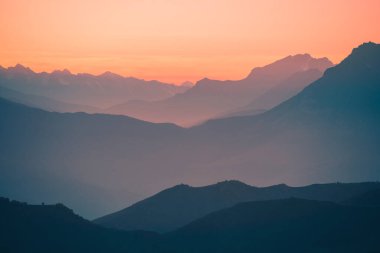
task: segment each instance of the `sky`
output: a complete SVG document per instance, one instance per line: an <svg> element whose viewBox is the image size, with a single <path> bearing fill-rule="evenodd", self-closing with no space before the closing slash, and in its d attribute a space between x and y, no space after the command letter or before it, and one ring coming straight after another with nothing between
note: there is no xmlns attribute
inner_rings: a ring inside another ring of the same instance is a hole
<svg viewBox="0 0 380 253"><path fill-rule="evenodd" d="M367 41L380 42L380 0L248 0L52 0L0 0L0 64L4 67L12 66L18 63L31 67L35 71L49 71L66 68L75 73L85 72L95 74L111 71L126 76L132 76L149 80L154 79L179 84L185 81L196 81L205 77L216 79L240 79L245 77L253 67L262 66L286 56L301 53L309 53L315 57L327 57L335 63L339 63L353 48Z"/></svg>

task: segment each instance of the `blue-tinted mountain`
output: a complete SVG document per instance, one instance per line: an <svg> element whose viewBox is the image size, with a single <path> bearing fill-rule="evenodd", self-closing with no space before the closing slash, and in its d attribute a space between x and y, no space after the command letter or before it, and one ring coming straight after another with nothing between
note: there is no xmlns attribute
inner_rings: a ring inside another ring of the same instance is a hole
<svg viewBox="0 0 380 253"><path fill-rule="evenodd" d="M63 253L74 252L78 253L83 252L108 252L112 253L133 252L153 252L154 244L158 237L154 233L142 232L124 232L102 228L84 219L77 215L70 209L61 204L49 205L31 205L15 201L11 201L0 197L0 251L4 253L19 252L17 253L37 252L44 253L52 252Z"/></svg>
<svg viewBox="0 0 380 253"><path fill-rule="evenodd" d="M308 69L310 70L301 71L296 73L284 81L269 90L248 104L243 107L233 110L233 111L220 116L223 118L237 116L256 115L260 113L264 112L272 108L289 99L297 94L314 81L320 78L324 73L317 69Z"/></svg>
<svg viewBox="0 0 380 253"><path fill-rule="evenodd" d="M129 176L136 168L133 162L127 162L132 157L141 158L141 156L149 157L155 150L163 148L172 138L176 138L182 129L170 124L155 124L138 120L124 116L78 113L55 113L29 107L0 98L0 137L1 141L0 150L0 192L9 197L33 203L40 200L49 203L58 201L72 206L82 214L88 217L96 217L117 207L121 208L125 205L124 201L133 201L142 196L124 182L134 179ZM147 175L141 170L141 176L136 172L134 176L141 177ZM119 173L125 174L122 178Z"/></svg>
<svg viewBox="0 0 380 253"><path fill-rule="evenodd" d="M353 205L364 206L376 206L380 207L380 189L374 189L365 192L356 196L354 196L344 201L344 203Z"/></svg>
<svg viewBox="0 0 380 253"><path fill-rule="evenodd" d="M318 184L301 187L292 187L285 185L278 185L267 187L256 187L250 186L238 181L227 181L203 187L193 187L186 185L179 185L165 190L151 197L141 201L127 208L95 220L94 222L103 226L126 230L145 230L159 232L166 232L174 230L208 214L234 205L241 202L264 200L281 199L295 197L315 200L341 202L375 189L380 190L380 183L335 184Z"/></svg>
<svg viewBox="0 0 380 253"><path fill-rule="evenodd" d="M181 182L193 185L205 185L232 178L259 186L283 183L291 185L305 185L313 183L375 181L380 179L380 157L378 153L380 146L379 69L380 50L378 44L366 43L356 49L341 63L327 70L321 78L311 84L294 97L266 112L256 116L236 117L211 121L196 127L185 129L168 124L155 124L137 120L130 117L79 113L54 113L19 105L5 100L0 100L0 165L1 171L0 190L7 196L25 201L62 202L72 207L82 215L90 218L119 210L130 203ZM67 189L68 181L72 186ZM84 203L84 199L92 204Z"/></svg>
<svg viewBox="0 0 380 253"><path fill-rule="evenodd" d="M270 253L279 252L329 252L339 253L348 252L380 252L380 243L377 239L380 235L378 228L380 224L379 208L358 206L343 205L330 202L307 200L292 198L294 199L251 202L244 203L212 213L193 222L169 234L170 247L181 250L180 252L204 253L209 252L233 252L237 253L248 252Z"/></svg>
<svg viewBox="0 0 380 253"><path fill-rule="evenodd" d="M327 70L322 77L308 86L297 95L265 113L255 116L234 117L230 118L210 121L200 126L191 129L199 139L208 140L207 150L219 149L215 156L219 157L218 161L204 166L207 168L219 166L217 175L224 173L230 177L234 174L245 175L245 180L265 182L269 184L278 183L278 177L289 184L297 184L313 177L313 182L342 181L356 181L379 180L380 176L380 158L377 153L380 147L380 135L378 130L380 125L380 45L372 43L365 43L357 48L344 60L339 64ZM230 153L220 152L228 144Z"/></svg>
<svg viewBox="0 0 380 253"><path fill-rule="evenodd" d="M380 224L379 207L336 203L295 198L278 200L246 202L208 214L172 232L161 235L150 232L138 231L122 231L103 228L80 217L62 204L48 205L30 205L6 199L0 197L0 250L5 253L12 252L66 252L88 252L143 253L232 252L240 253L247 252L271 253L278 252L378 252L380 248L379 238L380 234L378 228Z"/></svg>

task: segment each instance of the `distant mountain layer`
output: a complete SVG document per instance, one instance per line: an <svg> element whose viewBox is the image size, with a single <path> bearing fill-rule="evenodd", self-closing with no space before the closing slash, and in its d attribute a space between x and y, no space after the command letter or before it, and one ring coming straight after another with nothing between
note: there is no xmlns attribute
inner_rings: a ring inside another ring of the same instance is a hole
<svg viewBox="0 0 380 253"><path fill-rule="evenodd" d="M125 166L129 157L137 157L161 149L181 132L181 128L171 124L155 124L138 120L124 116L77 113L52 113L8 101L0 98L0 140L0 165L1 169L0 186L0 192L10 197L34 203L37 199L50 203L57 200L74 207L89 217L95 217L112 210L118 205L120 209L125 205L122 200L135 201L140 195L124 185L125 178L120 178L120 182L116 182L114 176L123 171L129 171L137 168Z"/></svg>
<svg viewBox="0 0 380 253"><path fill-rule="evenodd" d="M257 116L234 117L210 121L199 126L186 129L170 124L154 124L123 116L76 113L52 113L0 99L0 166L1 170L0 191L12 198L33 202L37 200L46 202L57 201L68 204L87 217L97 217L123 208L130 203L181 182L193 185L205 185L232 178L256 185L271 185L282 183L293 185L306 185L315 182L351 182L380 180L380 132L380 44L366 43L357 48L341 63L327 70L322 77L285 102ZM67 181L73 186L67 190Z"/></svg>
<svg viewBox="0 0 380 253"><path fill-rule="evenodd" d="M66 70L49 73L44 72L35 74L32 70L21 65L16 65L15 67L3 68L0 67L0 87L2 87L21 92L25 94L41 96L71 104L87 105L100 108L107 107L130 100L145 100L150 101L164 99L183 92L189 88L186 86L178 86L157 81L147 81L130 77L123 77L113 73L109 72L97 76L89 74L73 74Z"/></svg>
<svg viewBox="0 0 380 253"><path fill-rule="evenodd" d="M167 232L176 229L189 223L205 215L218 210L229 207L241 202L257 200L264 200L281 199L293 197L315 200L339 202L355 197L374 189L380 190L380 183L336 184L319 184L302 187L290 187L286 185L278 185L260 188L247 185L237 181L226 181L217 184L203 187L192 187L185 185L179 185L161 192L155 195L118 212L96 219L95 223L108 227L127 230L146 230L160 232Z"/></svg>
<svg viewBox="0 0 380 253"><path fill-rule="evenodd" d="M324 73L316 69L310 69L300 72L298 72L291 76L287 79L282 82L269 90L243 107L235 109L232 111L220 116L223 118L237 116L242 116L255 115L261 113L270 109L289 99L294 96L305 88L305 87L321 77Z"/></svg>
<svg viewBox="0 0 380 253"><path fill-rule="evenodd" d="M94 107L67 103L41 96L35 95L26 94L17 91L2 87L0 87L0 97L11 101L26 105L32 107L43 109L48 111L57 112L83 112L94 113L100 110L100 109Z"/></svg>
<svg viewBox="0 0 380 253"><path fill-rule="evenodd" d="M244 174L246 180L271 182L275 183L276 179L280 178L287 182L309 178L313 178L319 182L325 182L332 179L345 181L360 180L378 180L380 176L380 157L376 154L380 147L380 135L378 130L380 123L380 45L372 43L366 43L353 50L352 54L336 66L327 70L322 77L285 102L262 114L255 116L243 116L210 121L202 125L190 129L195 135L199 135L199 139L209 144L206 150L217 150L218 159L211 159L205 168L218 167L217 175L224 173L230 177ZM223 151L228 145L229 153Z"/></svg>
<svg viewBox="0 0 380 253"><path fill-rule="evenodd" d="M272 100L268 101L269 107L262 108L259 106L255 109L267 109L280 103L298 92L304 87L319 78L325 70L334 65L326 58L316 59L307 54L302 55L289 56L266 66L253 69L249 75L244 79L235 81L223 81L203 79L196 83L192 88L181 94L179 94L164 100L152 102L140 101L132 101L111 107L105 111L106 113L122 114L153 122L172 122L181 125L187 126L195 124L247 105L275 87L278 87L277 94L272 94Z"/></svg>
<svg viewBox="0 0 380 253"><path fill-rule="evenodd" d="M291 198L289 199L240 203L232 207L213 212L194 221L172 232L161 235L149 232L137 231L126 232L102 228L79 217L63 205L29 205L0 198L0 252L17 252L21 253L34 252L74 252L78 253L91 252L162 253L166 252L179 253L233 252L237 253L256 252L260 253L295 252L331 252L338 253L379 252L380 222L379 207L373 206L366 206L346 205L329 202Z"/></svg>

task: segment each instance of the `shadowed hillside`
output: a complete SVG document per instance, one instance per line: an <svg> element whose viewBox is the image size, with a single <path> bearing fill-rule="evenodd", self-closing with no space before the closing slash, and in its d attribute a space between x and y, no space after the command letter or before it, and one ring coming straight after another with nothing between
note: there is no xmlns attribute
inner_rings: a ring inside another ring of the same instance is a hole
<svg viewBox="0 0 380 253"><path fill-rule="evenodd" d="M285 185L276 185L262 188L250 186L238 181L225 181L217 184L201 187L193 187L186 185L179 185L165 190L153 196L120 211L97 219L93 222L109 227L127 230L134 230L139 229L160 232L165 232L173 230L182 226L209 213L243 202L257 200L262 200L281 199L294 197L317 200L340 202L368 192L374 189L380 190L380 183L334 184L318 184L301 187L292 187Z"/></svg>
<svg viewBox="0 0 380 253"><path fill-rule="evenodd" d="M61 253L76 252L141 252L153 252L153 245L157 238L154 233L142 232L124 232L102 228L74 214L73 211L61 204L51 205L31 205L14 201L10 201L4 198L0 198L0 251L4 253L17 252L57 252Z"/></svg>
<svg viewBox="0 0 380 253"><path fill-rule="evenodd" d="M347 205L325 202L292 198L280 200L248 202L238 204L232 207L214 212L198 219L170 233L159 235L149 232L138 231L126 232L102 228L89 222L74 214L71 210L60 204L54 205L29 205L0 198L0 250L5 253L12 252L77 252L118 252L143 253L232 252L238 253L253 252L265 253L284 252L378 252L380 245L378 241L380 220L378 207Z"/></svg>
<svg viewBox="0 0 380 253"><path fill-rule="evenodd" d="M378 252L380 245L378 239L380 232L378 228L380 224L379 208L361 207L339 205L334 203L297 199L286 199L286 200L251 202L239 204L233 207L210 214L174 232L169 235L171 242L175 242L169 247L182 248L181 252L191 252L195 253L206 252L273 252L336 252Z"/></svg>

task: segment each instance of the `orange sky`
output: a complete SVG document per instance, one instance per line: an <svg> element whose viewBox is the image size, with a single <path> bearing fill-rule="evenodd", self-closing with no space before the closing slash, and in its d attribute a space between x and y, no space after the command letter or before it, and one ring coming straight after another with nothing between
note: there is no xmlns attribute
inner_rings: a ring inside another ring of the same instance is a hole
<svg viewBox="0 0 380 253"><path fill-rule="evenodd" d="M68 68L73 72L88 72L96 74L109 70L123 75L179 83L186 80L195 81L204 77L219 79L242 79L254 66L260 66L287 55L306 52L318 57L326 56L336 63L349 53L351 49L365 41L380 42L380 0L264 0L260 1L252 0L63 0L0 0L0 65L7 67L19 63L29 66L34 70L38 71Z"/></svg>

